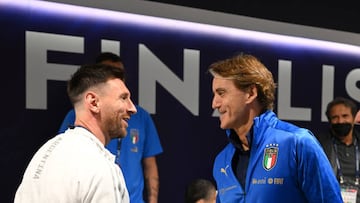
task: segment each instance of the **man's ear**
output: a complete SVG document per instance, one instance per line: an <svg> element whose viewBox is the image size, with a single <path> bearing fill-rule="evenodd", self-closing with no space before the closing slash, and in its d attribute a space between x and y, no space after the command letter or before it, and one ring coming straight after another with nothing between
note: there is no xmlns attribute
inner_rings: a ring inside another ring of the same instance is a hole
<svg viewBox="0 0 360 203"><path fill-rule="evenodd" d="M85 98L86 103L89 108L89 110L95 113L98 113L99 111L99 99L98 95L94 92L90 92L92 91L88 92L87 91Z"/></svg>
<svg viewBox="0 0 360 203"><path fill-rule="evenodd" d="M252 85L249 87L248 86L247 92L246 90L248 96L247 99L247 103L251 103L252 102L257 98L258 94L257 86L254 84Z"/></svg>

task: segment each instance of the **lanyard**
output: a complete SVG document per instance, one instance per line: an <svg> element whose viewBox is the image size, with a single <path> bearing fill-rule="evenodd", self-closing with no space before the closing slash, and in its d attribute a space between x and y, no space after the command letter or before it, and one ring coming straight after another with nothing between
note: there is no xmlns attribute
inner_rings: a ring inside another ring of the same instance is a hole
<svg viewBox="0 0 360 203"><path fill-rule="evenodd" d="M121 148L122 138L118 138L117 147L116 162L120 167L120 154Z"/></svg>
<svg viewBox="0 0 360 203"><path fill-rule="evenodd" d="M353 144L355 145L355 157L356 161L355 174L355 185L359 185L360 178L359 165L359 148L358 144L357 139L358 138L354 137L355 139ZM339 180L340 184L343 184L344 182L344 178L341 167L340 162L338 156L338 149L336 143L335 145L335 140L334 138L333 142L335 153L336 159L336 163L338 171Z"/></svg>

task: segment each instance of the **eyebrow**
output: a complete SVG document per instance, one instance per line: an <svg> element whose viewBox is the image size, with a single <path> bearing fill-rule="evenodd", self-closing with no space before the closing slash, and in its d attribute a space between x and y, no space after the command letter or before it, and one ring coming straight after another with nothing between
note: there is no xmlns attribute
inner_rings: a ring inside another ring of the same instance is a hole
<svg viewBox="0 0 360 203"><path fill-rule="evenodd" d="M215 92L226 91L226 88L220 87L218 88L217 89L216 87Z"/></svg>
<svg viewBox="0 0 360 203"><path fill-rule="evenodd" d="M132 95L128 92L124 92L120 94L120 97L129 97Z"/></svg>

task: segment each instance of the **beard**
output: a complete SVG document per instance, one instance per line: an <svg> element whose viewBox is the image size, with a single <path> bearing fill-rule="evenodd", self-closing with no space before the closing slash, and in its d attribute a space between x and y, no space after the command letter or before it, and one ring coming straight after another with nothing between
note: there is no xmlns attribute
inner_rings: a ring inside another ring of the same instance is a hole
<svg viewBox="0 0 360 203"><path fill-rule="evenodd" d="M110 117L106 120L104 125L107 132L110 138L111 139L118 138L122 138L126 137L127 133L127 131L126 127L123 123L122 119L117 115L112 115L114 116Z"/></svg>

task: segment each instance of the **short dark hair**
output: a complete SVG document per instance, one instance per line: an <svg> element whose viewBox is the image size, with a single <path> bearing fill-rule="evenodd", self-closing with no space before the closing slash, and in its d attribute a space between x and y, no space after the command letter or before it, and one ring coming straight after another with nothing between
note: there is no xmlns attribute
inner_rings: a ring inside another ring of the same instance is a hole
<svg viewBox="0 0 360 203"><path fill-rule="evenodd" d="M213 190L217 190L216 189L214 185L210 180L202 179L195 179L187 186L185 194L185 203L194 203L199 200L202 199L206 199L210 198L211 193L209 193Z"/></svg>
<svg viewBox="0 0 360 203"><path fill-rule="evenodd" d="M101 63L105 61L109 61L108 60L112 62L122 62L122 61L121 57L111 52L104 52L100 53L97 57L96 56L95 63Z"/></svg>
<svg viewBox="0 0 360 203"><path fill-rule="evenodd" d="M104 64L97 64L83 65L73 74L68 82L67 91L70 101L74 104L80 100L79 96L83 93L90 88L106 82L110 79L118 78L123 81L125 81L125 74L124 70L111 66Z"/></svg>
<svg viewBox="0 0 360 203"><path fill-rule="evenodd" d="M357 106L355 102L349 99L342 97L336 97L334 100L329 103L328 103L326 111L326 115L329 121L330 121L330 111L335 105L342 104L347 107L349 107L354 118L355 118L356 115L358 110Z"/></svg>

